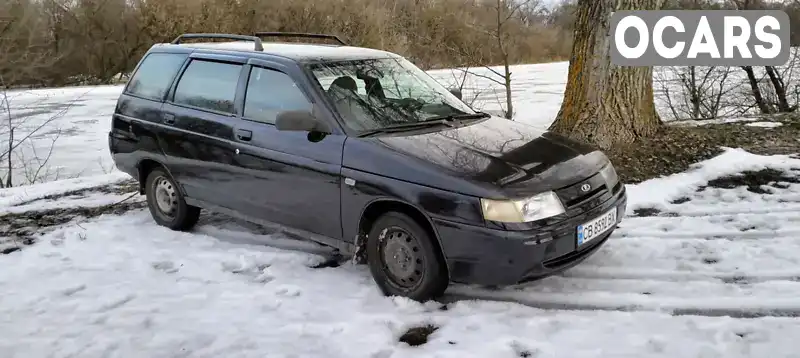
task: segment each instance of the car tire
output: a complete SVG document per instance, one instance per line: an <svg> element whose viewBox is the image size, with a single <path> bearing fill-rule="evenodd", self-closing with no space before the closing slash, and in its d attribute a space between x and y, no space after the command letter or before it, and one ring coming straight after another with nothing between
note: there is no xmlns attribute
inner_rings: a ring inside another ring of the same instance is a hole
<svg viewBox="0 0 800 358"><path fill-rule="evenodd" d="M194 227L198 221L201 209L187 204L178 186L169 174L163 168L155 168L147 177L145 186L145 190L148 206L152 216L159 225L178 231L187 231Z"/></svg>
<svg viewBox="0 0 800 358"><path fill-rule="evenodd" d="M384 294L388 296L400 296L423 302L435 299L443 295L449 283L446 265L443 258L435 244L435 239L412 218L399 212L389 212L378 218L372 226L367 238L367 262L374 280Z"/></svg>

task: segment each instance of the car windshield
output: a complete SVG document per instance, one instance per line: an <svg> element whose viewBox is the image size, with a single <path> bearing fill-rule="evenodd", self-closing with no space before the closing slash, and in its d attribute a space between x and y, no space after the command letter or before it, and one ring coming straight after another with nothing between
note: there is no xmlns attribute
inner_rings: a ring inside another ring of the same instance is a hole
<svg viewBox="0 0 800 358"><path fill-rule="evenodd" d="M356 131L372 131L392 126L424 122L429 119L477 113L423 71L407 60L400 58L367 59L332 63L318 63L310 65L311 72L343 118L346 126Z"/></svg>

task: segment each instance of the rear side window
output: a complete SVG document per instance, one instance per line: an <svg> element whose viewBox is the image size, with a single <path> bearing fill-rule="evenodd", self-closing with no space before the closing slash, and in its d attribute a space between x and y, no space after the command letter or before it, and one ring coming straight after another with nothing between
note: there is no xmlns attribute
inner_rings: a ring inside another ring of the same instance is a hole
<svg viewBox="0 0 800 358"><path fill-rule="evenodd" d="M234 102L238 82L242 65L200 60L192 60L182 76L177 86L174 97L174 103L181 104L227 113L235 113Z"/></svg>
<svg viewBox="0 0 800 358"><path fill-rule="evenodd" d="M287 75L278 71L257 67L253 67L249 78L245 100L244 113L245 118L265 123L273 124L278 113L291 110L306 110L311 111L312 105L294 81Z"/></svg>
<svg viewBox="0 0 800 358"><path fill-rule="evenodd" d="M171 83L177 73L184 62L188 55L184 54L164 53L151 53L145 57L138 69L129 82L126 92L133 95L156 100L161 100L168 90Z"/></svg>

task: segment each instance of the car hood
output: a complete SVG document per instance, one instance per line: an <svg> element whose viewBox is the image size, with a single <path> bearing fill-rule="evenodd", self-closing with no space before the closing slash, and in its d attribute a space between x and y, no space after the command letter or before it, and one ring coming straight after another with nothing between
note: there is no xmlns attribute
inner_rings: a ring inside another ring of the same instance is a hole
<svg viewBox="0 0 800 358"><path fill-rule="evenodd" d="M499 197L519 197L568 186L596 174L608 161L605 155L591 147L525 124L497 117L493 117L478 123L430 133L369 138L360 138L361 143L352 145L348 142L345 155L345 166L423 185L475 195ZM382 147L395 158L386 158L356 148L368 143Z"/></svg>

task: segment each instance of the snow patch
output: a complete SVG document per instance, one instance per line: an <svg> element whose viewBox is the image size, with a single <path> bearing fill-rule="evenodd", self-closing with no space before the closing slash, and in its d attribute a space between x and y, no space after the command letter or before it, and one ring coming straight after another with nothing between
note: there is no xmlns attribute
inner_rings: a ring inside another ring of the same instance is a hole
<svg viewBox="0 0 800 358"><path fill-rule="evenodd" d="M5 208L29 201L43 198L44 197L66 193L72 191L91 188L111 184L119 183L131 179L128 174L117 171L107 174L81 177L70 179L18 187L14 187L0 190L0 208Z"/></svg>
<svg viewBox="0 0 800 358"><path fill-rule="evenodd" d="M679 198L695 191L702 186L706 185L710 180L747 171L755 171L770 168L789 172L792 168L800 168L800 159L785 155L764 156L753 154L739 148L723 148L724 152L718 156L694 165L688 171L650 180L634 185L627 185L629 200L627 213L631 214L637 209L646 207L665 210L672 200Z"/></svg>
<svg viewBox="0 0 800 358"><path fill-rule="evenodd" d="M770 128L774 128L779 127L783 125L781 122L753 122L745 124L748 126L755 127Z"/></svg>

